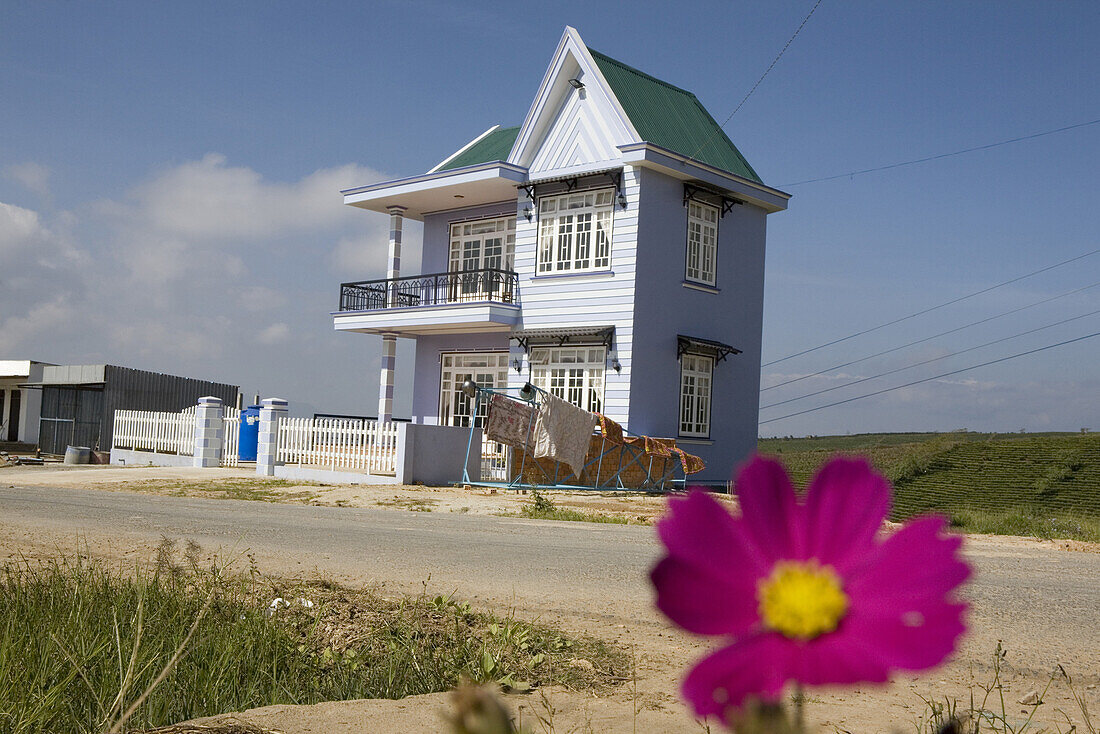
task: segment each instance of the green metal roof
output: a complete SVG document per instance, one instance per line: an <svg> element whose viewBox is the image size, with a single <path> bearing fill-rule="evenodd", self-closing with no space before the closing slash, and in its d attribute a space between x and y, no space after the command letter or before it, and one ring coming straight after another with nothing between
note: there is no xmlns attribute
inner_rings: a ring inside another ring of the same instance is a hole
<svg viewBox="0 0 1100 734"><path fill-rule="evenodd" d="M447 170L484 163L506 160L521 127L499 128L489 134L442 166L438 170Z"/></svg>
<svg viewBox="0 0 1100 734"><path fill-rule="evenodd" d="M759 183L764 183L714 119L692 93L662 81L589 48L590 52L642 140Z"/></svg>

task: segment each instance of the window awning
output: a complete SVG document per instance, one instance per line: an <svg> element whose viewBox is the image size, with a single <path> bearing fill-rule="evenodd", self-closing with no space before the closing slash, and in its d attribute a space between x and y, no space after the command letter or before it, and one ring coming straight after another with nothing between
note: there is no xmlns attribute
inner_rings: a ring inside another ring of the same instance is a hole
<svg viewBox="0 0 1100 734"><path fill-rule="evenodd" d="M575 189L582 179L606 177L611 185L613 185L618 193L622 193L622 165L618 167L588 171L584 171L539 179L534 178L525 183L517 185L517 188L523 190L532 201L538 198L537 188L545 185L561 183L565 185L565 191L569 192Z"/></svg>
<svg viewBox="0 0 1100 734"><path fill-rule="evenodd" d="M678 360L684 353L696 353L715 357L716 361L722 361L731 354L741 354L742 351L731 346L717 341L682 335L677 335L677 356Z"/></svg>
<svg viewBox="0 0 1100 734"><path fill-rule="evenodd" d="M511 334L511 339L515 339L525 351L529 351L531 345L546 344L556 344L560 346L567 344L601 344L611 347L614 331L614 326L588 326L586 327L572 327L517 330Z"/></svg>

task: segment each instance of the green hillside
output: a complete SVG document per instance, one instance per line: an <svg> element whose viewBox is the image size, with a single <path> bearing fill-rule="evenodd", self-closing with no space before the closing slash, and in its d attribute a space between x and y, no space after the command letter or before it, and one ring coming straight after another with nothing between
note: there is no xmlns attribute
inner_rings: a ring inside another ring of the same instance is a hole
<svg viewBox="0 0 1100 734"><path fill-rule="evenodd" d="M1100 434L1062 433L1030 434L983 434L959 432L944 434L872 434L794 439L763 439L757 444L761 453L782 457L796 483L803 484L824 461L837 452L867 456L895 485L894 508L891 519L899 520L935 510L950 515L955 524L972 530L1070 537L1100 540Z"/></svg>

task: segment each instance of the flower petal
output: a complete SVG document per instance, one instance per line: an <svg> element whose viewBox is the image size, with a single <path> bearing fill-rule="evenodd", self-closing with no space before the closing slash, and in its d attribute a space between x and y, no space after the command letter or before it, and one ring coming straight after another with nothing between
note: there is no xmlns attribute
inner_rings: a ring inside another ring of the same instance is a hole
<svg viewBox="0 0 1100 734"><path fill-rule="evenodd" d="M843 626L835 632L824 635L808 642L802 649L792 677L808 685L848 685L860 682L880 683L889 680L889 668L867 641L850 632Z"/></svg>
<svg viewBox="0 0 1100 734"><path fill-rule="evenodd" d="M721 575L750 573L755 579L769 572L770 565L746 536L741 526L728 510L708 493L703 491L693 491L683 498L674 498L669 501L669 510L657 523L658 534L671 555L699 565Z"/></svg>
<svg viewBox="0 0 1100 734"><path fill-rule="evenodd" d="M864 647L890 669L923 670L938 665L954 650L965 629L964 618L967 605L953 601L953 592L969 577L970 568L959 556L961 537L940 535L946 519L933 516L912 521L873 550L848 576L845 589L850 599L851 611L835 634Z"/></svg>
<svg viewBox="0 0 1100 734"><path fill-rule="evenodd" d="M849 565L869 549L889 509L891 490L887 480L874 471L866 459L836 457L819 470L808 486L806 500L807 554L843 573Z"/></svg>
<svg viewBox="0 0 1100 734"><path fill-rule="evenodd" d="M671 556L659 562L652 571L650 577L657 593L656 606L673 622L688 631L698 634L723 635L742 635L759 620L754 577L747 573L719 573L706 566L686 561L679 557Z"/></svg>
<svg viewBox="0 0 1100 734"><path fill-rule="evenodd" d="M888 669L918 671L938 666L954 651L965 629L963 618L967 608L965 604L939 601L919 609L908 610L903 614L887 619L864 615L855 610L845 621L843 631L839 630L835 637L856 640Z"/></svg>
<svg viewBox="0 0 1100 734"><path fill-rule="evenodd" d="M788 476L781 463L772 459L756 456L740 469L735 484L739 500L744 528L755 546L771 561L803 558L803 511L797 504L794 491Z"/></svg>
<svg viewBox="0 0 1100 734"><path fill-rule="evenodd" d="M683 694L699 717L717 716L723 718L732 709L740 708L747 698L751 696L773 701L781 695L796 651L794 643L775 633L769 633L749 637L720 649L698 662L689 673L682 686Z"/></svg>
<svg viewBox="0 0 1100 734"><path fill-rule="evenodd" d="M869 553L848 573L845 589L852 599L852 606L865 614L883 617L896 617L915 608L914 604L942 599L970 576L970 567L957 555L963 541L960 537L939 535L947 520L938 516L929 516L910 522Z"/></svg>

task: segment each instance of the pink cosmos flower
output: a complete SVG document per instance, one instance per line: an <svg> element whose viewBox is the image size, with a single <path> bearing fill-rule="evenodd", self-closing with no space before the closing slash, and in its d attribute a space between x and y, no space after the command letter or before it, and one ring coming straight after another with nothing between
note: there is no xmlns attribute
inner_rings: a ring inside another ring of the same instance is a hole
<svg viewBox="0 0 1100 734"><path fill-rule="evenodd" d="M751 697L775 702L788 681L817 685L887 681L892 670L922 670L938 665L952 652L965 627L962 619L967 606L952 599L952 593L969 575L970 569L959 557L961 538L941 535L945 520L935 516L914 520L880 543L876 536L890 506L891 486L862 459L834 458L811 480L803 500L797 497L781 463L757 456L741 469L736 484L743 516L735 518L705 491L671 500L668 514L656 526L668 553L651 572L659 609L676 624L696 634L726 636L731 643L699 661L684 680L683 693L699 717L727 717Z"/></svg>

